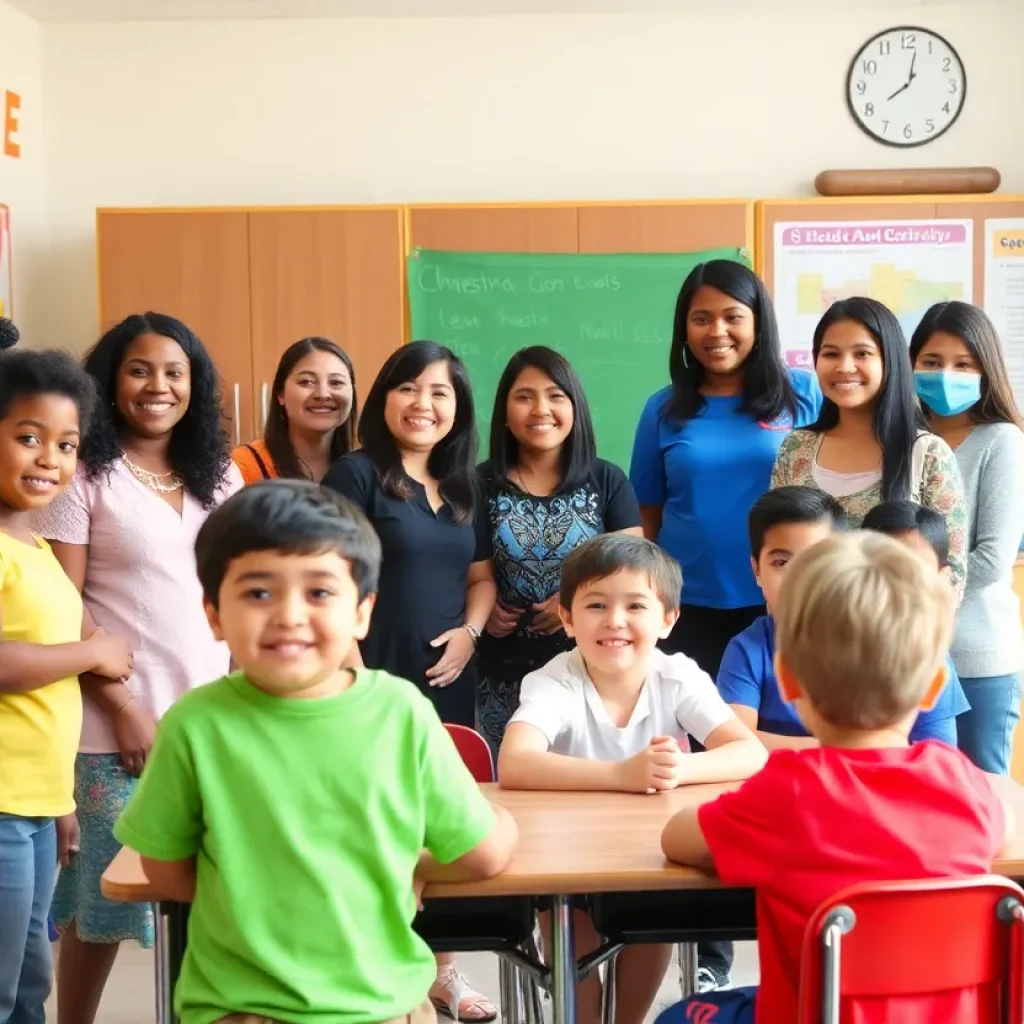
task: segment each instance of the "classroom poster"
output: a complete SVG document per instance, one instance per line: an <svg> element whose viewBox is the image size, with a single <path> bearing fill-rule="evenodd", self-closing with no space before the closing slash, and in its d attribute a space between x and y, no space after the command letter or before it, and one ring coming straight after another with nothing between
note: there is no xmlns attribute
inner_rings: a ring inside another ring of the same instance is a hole
<svg viewBox="0 0 1024 1024"><path fill-rule="evenodd" d="M0 317L12 318L12 277L11 254L10 215L9 207L0 204Z"/></svg>
<svg viewBox="0 0 1024 1024"><path fill-rule="evenodd" d="M817 322L834 301L854 296L868 296L885 304L898 316L908 340L926 310L936 302L955 299L973 301L973 223L969 220L908 220L867 222L793 222L776 224L774 242L774 297L784 353L789 366L810 367L812 338Z"/></svg>
<svg viewBox="0 0 1024 1024"><path fill-rule="evenodd" d="M1003 346L1011 382L1019 405L1024 406L1024 219L992 219L985 221L985 272L983 306L995 325Z"/></svg>

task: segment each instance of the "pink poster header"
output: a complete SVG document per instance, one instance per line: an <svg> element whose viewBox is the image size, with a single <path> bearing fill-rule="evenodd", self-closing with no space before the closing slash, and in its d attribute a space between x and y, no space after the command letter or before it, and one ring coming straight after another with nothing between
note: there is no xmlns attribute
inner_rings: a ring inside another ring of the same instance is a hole
<svg viewBox="0 0 1024 1024"><path fill-rule="evenodd" d="M788 246L811 247L898 245L961 245L967 243L967 228L964 224L939 222L917 223L886 222L882 223L843 224L809 223L785 228L782 232L782 244Z"/></svg>

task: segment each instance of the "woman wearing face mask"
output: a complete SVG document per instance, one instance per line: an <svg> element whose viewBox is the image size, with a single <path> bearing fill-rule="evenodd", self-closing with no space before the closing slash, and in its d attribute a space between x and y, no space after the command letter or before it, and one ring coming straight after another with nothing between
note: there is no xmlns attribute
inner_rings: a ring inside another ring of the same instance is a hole
<svg viewBox="0 0 1024 1024"><path fill-rule="evenodd" d="M498 597L481 641L478 716L481 730L496 754L508 721L518 706L522 677L574 645L563 629L558 604L561 563L572 550L599 533L618 531L641 534L640 512L631 486L620 468L598 458L589 408L580 380L570 364L550 347L532 346L515 353L506 367L497 387L490 437L490 460L479 467L478 473L492 533Z"/></svg>
<svg viewBox="0 0 1024 1024"><path fill-rule="evenodd" d="M354 373L351 361L342 349L325 337L308 337L292 344L281 356L273 383L263 440L237 447L232 456L247 485L274 477L321 480L331 465L354 448L354 428L358 418Z"/></svg>
<svg viewBox="0 0 1024 1024"><path fill-rule="evenodd" d="M1018 600L1012 588L1013 567L1024 530L1024 425L1011 388L999 338L991 321L980 308L958 301L936 304L928 311L912 337L910 352L915 370L916 389L927 414L929 427L953 449L963 478L970 523L967 582L951 653L972 710L958 719L958 745L984 771L1008 775L1014 729L1019 718L1024 662L1024 645Z"/></svg>
<svg viewBox="0 0 1024 1024"><path fill-rule="evenodd" d="M967 512L960 475L952 451L942 439L929 432L914 392L914 381L905 338L897 318L887 307L869 298L854 297L834 303L819 322L813 338L814 363L824 398L820 418L809 428L793 432L781 445L772 476L772 486L797 485L816 487L834 497L845 510L851 525L858 526L869 510L885 501L910 499L944 515L950 540L949 562L955 588L961 594L966 576L966 544Z"/></svg>
<svg viewBox="0 0 1024 1024"><path fill-rule="evenodd" d="M362 508L380 537L383 557L377 598L367 638L359 644L365 665L411 680L430 698L443 722L475 727L476 673L471 660L496 598L489 520L477 492L475 476L477 437L473 399L465 366L450 350L430 341L415 341L396 350L382 367L368 394L357 432L362 448L341 458L329 471L322 482ZM475 1023L493 1020L498 1013L491 1001L471 988L457 969L452 954L438 954L438 975L429 995L436 1008L456 1019Z"/></svg>
<svg viewBox="0 0 1024 1024"><path fill-rule="evenodd" d="M153 739L156 720L185 692L226 674L230 665L227 646L215 641L206 618L194 562L194 539L210 510L243 485L237 469L232 465L221 410L216 369L200 340L182 322L158 313L131 316L107 332L86 357L84 367L96 382L99 398L95 420L81 446L78 472L67 490L55 499L37 523L100 629L128 638L135 655L134 673L127 683L132 699L111 714L86 701L76 771L76 804L81 833L80 852L59 876L51 913L62 932L57 975L59 1024L92 1024L121 940L135 940L147 948L153 944L154 921L149 905L116 903L101 896L99 879L119 848L111 828L131 795Z"/></svg>

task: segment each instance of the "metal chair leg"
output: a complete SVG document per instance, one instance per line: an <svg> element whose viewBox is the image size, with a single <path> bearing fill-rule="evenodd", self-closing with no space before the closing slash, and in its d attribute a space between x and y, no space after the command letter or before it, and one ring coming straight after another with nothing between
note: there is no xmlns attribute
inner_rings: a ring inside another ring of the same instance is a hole
<svg viewBox="0 0 1024 1024"><path fill-rule="evenodd" d="M512 991L515 969L513 965L503 957L499 957L499 1008L501 1016L502 1024L518 1024L518 1022L513 1022L510 1016L512 1008Z"/></svg>
<svg viewBox="0 0 1024 1024"><path fill-rule="evenodd" d="M698 987L697 974L698 968L697 943L678 943L678 952L680 972L680 987L682 998L685 999L695 994Z"/></svg>
<svg viewBox="0 0 1024 1024"><path fill-rule="evenodd" d="M618 954L616 953L606 961L603 968L604 974L602 989L601 1012L601 1018L602 1024L614 1024L616 1013L617 988L616 973Z"/></svg>

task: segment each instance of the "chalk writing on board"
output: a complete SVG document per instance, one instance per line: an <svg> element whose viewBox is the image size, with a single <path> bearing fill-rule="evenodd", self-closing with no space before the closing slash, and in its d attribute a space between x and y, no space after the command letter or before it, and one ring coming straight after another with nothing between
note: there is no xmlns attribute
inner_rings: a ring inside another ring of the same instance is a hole
<svg viewBox="0 0 1024 1024"><path fill-rule="evenodd" d="M511 355L530 345L547 345L567 357L580 375L594 419L599 455L624 467L628 465L635 426L645 401L669 382L668 364L676 299L684 278L698 263L717 258L749 260L738 248L691 253L606 255L461 253L418 250L411 254L407 266L412 335L447 344L466 364L475 398L478 433L486 444L498 381Z"/></svg>

